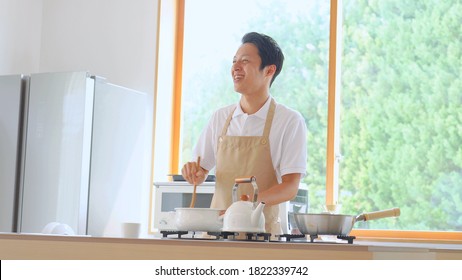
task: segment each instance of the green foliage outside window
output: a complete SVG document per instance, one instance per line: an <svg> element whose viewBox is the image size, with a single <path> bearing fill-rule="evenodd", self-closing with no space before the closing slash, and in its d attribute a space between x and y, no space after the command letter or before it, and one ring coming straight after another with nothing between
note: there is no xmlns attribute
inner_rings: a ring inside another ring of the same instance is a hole
<svg viewBox="0 0 462 280"><path fill-rule="evenodd" d="M440 1L405 1L401 0L365 1L344 1L343 57L342 66L341 150L344 157L340 171L340 186L342 203L347 209L365 211L401 207L402 213L400 219L385 219L362 224L376 228L391 228L413 230L462 230L462 23L462 2L446 0Z"/></svg>

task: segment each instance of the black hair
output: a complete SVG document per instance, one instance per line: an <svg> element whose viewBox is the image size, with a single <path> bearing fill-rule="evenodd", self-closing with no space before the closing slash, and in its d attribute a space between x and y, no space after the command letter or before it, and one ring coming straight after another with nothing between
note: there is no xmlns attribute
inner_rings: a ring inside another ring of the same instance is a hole
<svg viewBox="0 0 462 280"><path fill-rule="evenodd" d="M284 56L282 51L278 44L274 39L267 35L255 32L251 32L244 35L242 39L242 44L250 43L256 46L262 62L260 67L261 71L264 67L275 64L276 68L275 74L273 76L271 81L270 86L281 71L283 66Z"/></svg>

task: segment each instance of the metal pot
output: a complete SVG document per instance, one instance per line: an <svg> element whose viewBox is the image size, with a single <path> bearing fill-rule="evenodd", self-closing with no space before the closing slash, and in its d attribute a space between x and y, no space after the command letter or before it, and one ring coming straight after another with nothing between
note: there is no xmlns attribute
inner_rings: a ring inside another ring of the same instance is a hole
<svg viewBox="0 0 462 280"><path fill-rule="evenodd" d="M221 230L223 226L223 218L220 214L221 210L217 209L205 208L175 208L175 224L177 229L181 231L191 231L214 232L222 231Z"/></svg>
<svg viewBox="0 0 462 280"><path fill-rule="evenodd" d="M352 229L356 221L365 221L390 217L396 217L400 215L400 208L393 208L391 209L378 211L374 212L364 213L357 216L351 215L344 215L324 213L320 214L312 214L294 213L294 217L297 225L301 233L309 235L348 235Z"/></svg>

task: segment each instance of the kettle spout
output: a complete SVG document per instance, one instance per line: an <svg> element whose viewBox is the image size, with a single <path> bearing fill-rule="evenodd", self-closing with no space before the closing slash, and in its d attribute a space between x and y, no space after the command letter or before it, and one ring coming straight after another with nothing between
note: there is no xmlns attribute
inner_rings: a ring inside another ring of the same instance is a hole
<svg viewBox="0 0 462 280"><path fill-rule="evenodd" d="M264 202L260 202L257 206L253 211L251 217L251 222L254 226L258 226L260 221L263 214L263 210L265 206L265 204Z"/></svg>

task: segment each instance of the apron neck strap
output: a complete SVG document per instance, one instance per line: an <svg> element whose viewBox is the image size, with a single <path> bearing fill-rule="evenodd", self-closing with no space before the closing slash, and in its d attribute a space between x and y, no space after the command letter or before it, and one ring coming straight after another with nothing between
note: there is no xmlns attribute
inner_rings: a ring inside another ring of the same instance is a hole
<svg viewBox="0 0 462 280"><path fill-rule="evenodd" d="M270 132L274 115L276 106L275 100L272 97L270 107L268 111L265 125L263 133L264 138L265 137L269 137Z"/></svg>
<svg viewBox="0 0 462 280"><path fill-rule="evenodd" d="M221 136L226 136L227 131L229 126L235 110L236 110L236 106L229 115L222 130Z"/></svg>

